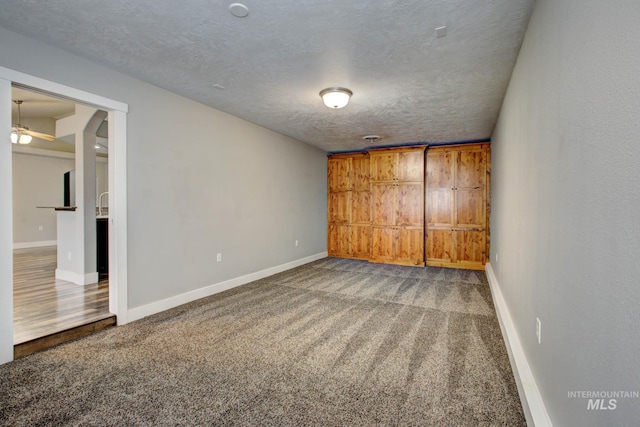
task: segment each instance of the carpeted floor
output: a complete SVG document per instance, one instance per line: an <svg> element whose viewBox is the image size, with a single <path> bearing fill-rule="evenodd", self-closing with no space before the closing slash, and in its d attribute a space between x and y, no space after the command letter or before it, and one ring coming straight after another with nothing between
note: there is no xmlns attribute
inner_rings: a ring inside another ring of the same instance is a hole
<svg viewBox="0 0 640 427"><path fill-rule="evenodd" d="M72 425L155 426L267 425L278 426L461 426L526 425L484 272L391 266L352 260L326 258L96 335L0 366L0 426Z"/></svg>

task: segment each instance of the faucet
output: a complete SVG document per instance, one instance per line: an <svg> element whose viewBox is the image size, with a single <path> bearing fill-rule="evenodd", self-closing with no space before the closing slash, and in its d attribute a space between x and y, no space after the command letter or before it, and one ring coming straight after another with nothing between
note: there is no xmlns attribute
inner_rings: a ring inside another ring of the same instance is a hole
<svg viewBox="0 0 640 427"><path fill-rule="evenodd" d="M104 192L100 194L99 199L98 215L101 216L102 216L102 212L103 206L102 207L103 196L107 195L110 193L108 192Z"/></svg>

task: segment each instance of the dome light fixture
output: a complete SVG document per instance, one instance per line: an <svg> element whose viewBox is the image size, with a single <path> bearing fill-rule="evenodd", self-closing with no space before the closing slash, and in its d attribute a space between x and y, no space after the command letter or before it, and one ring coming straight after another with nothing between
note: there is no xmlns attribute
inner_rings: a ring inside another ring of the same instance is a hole
<svg viewBox="0 0 640 427"><path fill-rule="evenodd" d="M341 87L330 87L323 90L319 93L323 100L324 104L328 107L333 109L337 109L345 107L348 103L353 93L351 90Z"/></svg>

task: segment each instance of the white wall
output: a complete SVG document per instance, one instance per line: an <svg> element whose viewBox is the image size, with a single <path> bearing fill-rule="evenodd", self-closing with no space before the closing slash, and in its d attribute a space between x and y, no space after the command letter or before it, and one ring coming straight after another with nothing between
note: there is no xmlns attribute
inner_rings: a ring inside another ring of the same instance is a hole
<svg viewBox="0 0 640 427"><path fill-rule="evenodd" d="M12 156L13 178L13 243L19 245L56 240L56 212L52 209L39 209L35 206L63 206L63 174L67 171L74 169L74 160L72 155L66 155L67 158L52 157L14 152ZM40 226L44 227L42 231L38 230Z"/></svg>
<svg viewBox="0 0 640 427"><path fill-rule="evenodd" d="M11 143L0 144L0 219L0 276L0 364L13 359L13 346L6 343L13 343L13 330L12 326L13 320L13 290L12 286L13 268L12 208L10 203L12 190L11 185L12 180L11 173L12 168ZM0 104L0 129L11 129L11 107L9 102ZM9 81L0 78L0 99L10 99L11 91L11 86Z"/></svg>
<svg viewBox="0 0 640 427"><path fill-rule="evenodd" d="M324 152L284 136L108 69L70 54L0 28L0 65L129 104L127 144L128 214L128 299L130 308L146 305L226 280L326 252L326 158ZM215 263L216 252L223 252L223 262ZM300 246L294 247L294 239L300 240Z"/></svg>
<svg viewBox="0 0 640 427"><path fill-rule="evenodd" d="M75 169L74 155L70 153L62 153L14 146L12 156L13 198L13 238L14 246L21 247L37 246L39 243L57 241L56 222L56 212L52 209L37 209L36 206L63 206L63 174L70 170ZM108 170L106 158L98 157L96 165L96 173L98 181L97 195L108 190ZM107 207L107 196L103 200L103 205ZM41 225L44 230L38 230Z"/></svg>
<svg viewBox="0 0 640 427"><path fill-rule="evenodd" d="M96 157L96 170L97 186L96 195L97 193L96 202L96 207L98 207L99 201L98 199L101 193L109 191L108 170L108 161L106 157ZM103 207L108 207L108 198L106 195L103 199L102 204Z"/></svg>
<svg viewBox="0 0 640 427"><path fill-rule="evenodd" d="M492 141L492 237L491 262L552 422L557 426L636 425L640 416L640 399L617 399L616 410L587 410L588 399L568 398L568 391L638 391L640 387L640 260L640 173L637 165L640 158L640 2L630 0L607 2L592 0L537 0ZM538 344L535 337L535 317L542 320L542 343Z"/></svg>

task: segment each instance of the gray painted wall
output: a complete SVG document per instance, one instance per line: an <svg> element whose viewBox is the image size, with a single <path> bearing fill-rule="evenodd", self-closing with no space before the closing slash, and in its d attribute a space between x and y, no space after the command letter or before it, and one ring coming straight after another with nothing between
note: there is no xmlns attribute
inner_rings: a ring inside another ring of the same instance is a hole
<svg viewBox="0 0 640 427"><path fill-rule="evenodd" d="M552 422L557 426L636 425L640 416L640 399L617 399L616 410L587 410L588 399L568 398L568 391L638 391L640 387L640 226L640 141L640 3L636 1L537 0L493 138L492 151L492 236L491 261ZM535 337L535 317L542 320L542 343L538 344Z"/></svg>
<svg viewBox="0 0 640 427"><path fill-rule="evenodd" d="M128 299L130 309L230 279L326 251L326 156L322 151L279 134L59 50L0 28L0 65L123 102L129 104L127 145L128 153ZM215 263L216 252L223 252L223 262ZM301 243L298 247L293 246L296 239Z"/></svg>

